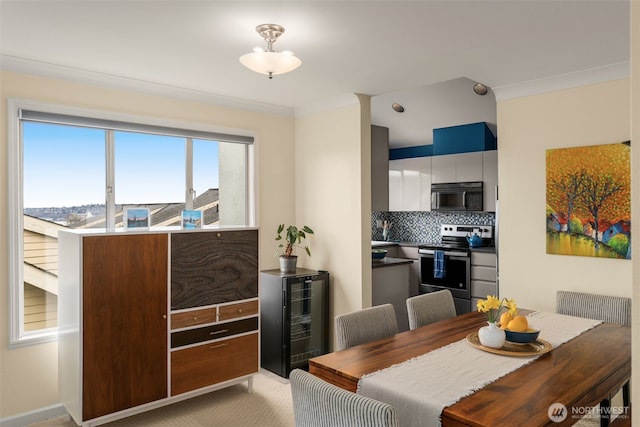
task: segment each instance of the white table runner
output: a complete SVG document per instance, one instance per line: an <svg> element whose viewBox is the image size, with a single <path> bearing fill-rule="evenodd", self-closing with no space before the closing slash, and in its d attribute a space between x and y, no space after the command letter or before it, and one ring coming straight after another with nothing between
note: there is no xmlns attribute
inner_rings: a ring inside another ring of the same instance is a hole
<svg viewBox="0 0 640 427"><path fill-rule="evenodd" d="M443 408L450 405L503 376L533 361L540 356L524 357L511 357L493 354L474 348L464 339L418 357L362 377L358 384L358 393L390 404L397 409L400 423L404 427L414 426L418 427L441 426L440 418ZM599 324L600 321L544 312L536 312L528 316L530 326L541 329L540 337L550 343L555 348Z"/></svg>

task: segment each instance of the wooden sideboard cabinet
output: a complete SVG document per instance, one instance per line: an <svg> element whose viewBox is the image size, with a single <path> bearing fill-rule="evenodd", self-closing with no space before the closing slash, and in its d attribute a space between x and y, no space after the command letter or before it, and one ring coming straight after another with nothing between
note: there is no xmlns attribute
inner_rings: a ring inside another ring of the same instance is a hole
<svg viewBox="0 0 640 427"><path fill-rule="evenodd" d="M197 395L244 381L250 381L259 368L258 231L253 228L240 229L168 230L159 231L107 232L103 230L61 231L59 237L59 377L61 401L76 423L83 426L98 425L184 399L184 394Z"/></svg>

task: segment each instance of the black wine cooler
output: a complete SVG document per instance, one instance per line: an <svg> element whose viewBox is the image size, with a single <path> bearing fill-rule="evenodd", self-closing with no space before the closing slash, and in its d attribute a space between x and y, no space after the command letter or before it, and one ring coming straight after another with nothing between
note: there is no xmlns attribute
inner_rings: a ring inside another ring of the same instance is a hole
<svg viewBox="0 0 640 427"><path fill-rule="evenodd" d="M308 359L328 353L329 321L329 273L325 271L318 271L298 268L295 273L289 274L281 273L278 269L262 271L260 275L261 358L261 367L287 379L292 369L299 368L308 370Z"/></svg>

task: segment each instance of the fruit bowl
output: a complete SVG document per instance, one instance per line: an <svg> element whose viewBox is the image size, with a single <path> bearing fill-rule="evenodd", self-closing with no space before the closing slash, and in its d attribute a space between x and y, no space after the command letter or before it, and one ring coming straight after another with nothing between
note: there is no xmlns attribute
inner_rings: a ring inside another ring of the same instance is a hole
<svg viewBox="0 0 640 427"><path fill-rule="evenodd" d="M529 328L523 332L519 332L511 331L505 328L506 340L513 343L518 343L523 344L535 342L539 336L540 330L535 328Z"/></svg>
<svg viewBox="0 0 640 427"><path fill-rule="evenodd" d="M372 260L381 260L385 258L387 254L387 250L385 249L372 249Z"/></svg>

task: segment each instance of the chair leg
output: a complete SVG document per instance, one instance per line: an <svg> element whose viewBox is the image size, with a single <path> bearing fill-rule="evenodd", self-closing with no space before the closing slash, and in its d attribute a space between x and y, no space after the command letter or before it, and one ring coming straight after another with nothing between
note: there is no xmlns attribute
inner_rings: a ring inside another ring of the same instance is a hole
<svg viewBox="0 0 640 427"><path fill-rule="evenodd" d="M610 422L610 407L611 403L610 399L603 399L600 404L600 425L601 427L605 427L609 426Z"/></svg>
<svg viewBox="0 0 640 427"><path fill-rule="evenodd" d="M623 406L625 407L629 407L630 403L630 385L628 380L623 386L622 390L623 394Z"/></svg>

